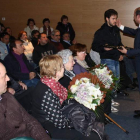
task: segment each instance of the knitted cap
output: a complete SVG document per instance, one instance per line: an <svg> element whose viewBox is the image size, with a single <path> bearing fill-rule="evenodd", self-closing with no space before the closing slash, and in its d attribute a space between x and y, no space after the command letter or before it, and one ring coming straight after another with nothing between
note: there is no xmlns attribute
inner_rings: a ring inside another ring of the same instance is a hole
<svg viewBox="0 0 140 140"><path fill-rule="evenodd" d="M60 51L57 53L57 54L61 56L63 60L63 64L66 64L69 60L69 56L72 56L72 51L68 50L70 49L65 49Z"/></svg>

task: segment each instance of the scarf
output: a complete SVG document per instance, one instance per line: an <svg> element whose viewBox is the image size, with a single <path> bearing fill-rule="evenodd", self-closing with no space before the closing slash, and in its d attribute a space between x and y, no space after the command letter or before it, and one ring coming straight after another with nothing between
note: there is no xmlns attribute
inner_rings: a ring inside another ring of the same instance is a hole
<svg viewBox="0 0 140 140"><path fill-rule="evenodd" d="M41 78L41 82L45 84L50 88L51 88L52 91L59 97L60 101L61 105L65 99L66 100L68 95L67 90L67 89L63 87L60 83L55 81L55 79L49 78L48 78L45 76Z"/></svg>
<svg viewBox="0 0 140 140"><path fill-rule="evenodd" d="M47 34L47 36L51 36L51 29L49 25L46 29L46 26L43 26L43 33Z"/></svg>
<svg viewBox="0 0 140 140"><path fill-rule="evenodd" d="M73 77L75 77L75 73L74 75L73 71L69 71L65 70L64 73L64 74L70 78L72 81Z"/></svg>
<svg viewBox="0 0 140 140"><path fill-rule="evenodd" d="M83 61L76 59L76 57L74 57L74 58L78 64L82 66L82 67L86 69L89 68L89 67L84 59Z"/></svg>

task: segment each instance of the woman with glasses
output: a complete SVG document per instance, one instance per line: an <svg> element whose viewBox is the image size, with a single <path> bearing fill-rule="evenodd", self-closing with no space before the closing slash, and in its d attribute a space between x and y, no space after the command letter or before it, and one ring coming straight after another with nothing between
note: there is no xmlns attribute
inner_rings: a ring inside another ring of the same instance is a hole
<svg viewBox="0 0 140 140"><path fill-rule="evenodd" d="M75 74L80 74L81 73L88 72L86 69L90 67L88 66L86 61L85 60L86 55L87 55L86 51L87 49L86 45L78 43L76 44L71 46L70 49L72 51L74 58L75 64L73 70Z"/></svg>

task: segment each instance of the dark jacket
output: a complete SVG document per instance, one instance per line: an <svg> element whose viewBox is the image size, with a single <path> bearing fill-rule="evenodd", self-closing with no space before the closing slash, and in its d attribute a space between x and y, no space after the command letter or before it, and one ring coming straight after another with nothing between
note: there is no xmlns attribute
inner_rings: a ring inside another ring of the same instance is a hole
<svg viewBox="0 0 140 140"><path fill-rule="evenodd" d="M71 45L64 41L61 42L64 48L65 49L69 49L69 48Z"/></svg>
<svg viewBox="0 0 140 140"><path fill-rule="evenodd" d="M40 59L41 61L42 56L55 54L56 53L56 49L55 48L52 44L48 43L45 45L40 45L40 44L34 48L33 53L33 58L34 64L35 62L38 66Z"/></svg>
<svg viewBox="0 0 140 140"><path fill-rule="evenodd" d="M2 99L0 102L0 136L0 140L9 140L16 137L31 137L35 139L36 140L50 140L49 136L47 134L41 126L37 121L37 120L30 116L19 104L13 96L9 93L5 93L3 94L2 95Z"/></svg>
<svg viewBox="0 0 140 140"><path fill-rule="evenodd" d="M121 46L123 45L121 41L120 32L117 26L110 27L105 23L104 23L99 30L97 30L94 36L94 39L92 45L92 50L95 51L99 52L101 60L102 59L107 59L118 60L120 56L121 53L116 49L113 49L109 51L104 50L104 45L107 44L110 46Z"/></svg>
<svg viewBox="0 0 140 140"><path fill-rule="evenodd" d="M34 90L32 105L32 115L43 125L46 121L51 122L52 122L54 126L60 128L64 128L66 125L66 119L65 121L63 114L62 116L62 111L60 109L61 106L59 98L48 86L44 84L43 84L40 80Z"/></svg>
<svg viewBox="0 0 140 140"><path fill-rule="evenodd" d="M29 73L23 73L21 72L21 68L19 63L12 53L11 53L7 55L4 60L4 63L9 76L12 76L10 77L15 78L13 79L17 81L21 80L19 81L25 80L29 80ZM33 68L29 62L24 54L23 55L23 60L26 65L28 70L30 71L28 72L35 72L34 68Z"/></svg>
<svg viewBox="0 0 140 140"><path fill-rule="evenodd" d="M76 75L81 73L88 72L88 71L79 64L76 62L76 59L75 62L75 66L74 64L73 71Z"/></svg>
<svg viewBox="0 0 140 140"><path fill-rule="evenodd" d="M60 31L61 37L62 39L63 34L67 32L70 34L70 40L73 41L75 37L75 32L71 24L71 23L68 22L67 25L65 25L61 22L58 22L58 24L56 28L56 29Z"/></svg>
<svg viewBox="0 0 140 140"><path fill-rule="evenodd" d="M57 51L58 52L64 49L63 45L59 42L55 42L51 41L50 42L54 47L55 45L55 48Z"/></svg>

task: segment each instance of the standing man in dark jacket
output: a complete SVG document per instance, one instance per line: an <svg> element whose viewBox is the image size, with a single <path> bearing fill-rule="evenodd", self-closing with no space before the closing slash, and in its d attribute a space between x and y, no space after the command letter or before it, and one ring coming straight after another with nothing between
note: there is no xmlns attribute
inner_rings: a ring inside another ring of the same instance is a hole
<svg viewBox="0 0 140 140"><path fill-rule="evenodd" d="M96 31L92 45L92 50L98 52L99 52L102 64L106 64L110 70L111 70L116 77L120 78L120 68L119 61L122 61L123 59L123 57L120 52L116 49L111 48L107 48L106 45L109 46L123 46L122 42L121 41L120 32L117 26L116 27L116 22L118 17L118 13L114 9L110 9L106 11L105 10L104 19L105 17L105 22L101 27L100 29ZM112 107L112 112L117 112L118 110L116 108Z"/></svg>
<svg viewBox="0 0 140 140"><path fill-rule="evenodd" d="M117 25L123 32L130 35L135 36L134 47L134 49L132 50L126 50L123 46L123 49L118 51L122 51L121 52L128 55L129 56L135 56L136 69L138 81L139 87L139 92L140 90L140 7L139 7L135 9L134 14L134 19L135 23L139 26L137 29L133 29L126 27L125 27L122 25L121 24L119 20L118 19ZM140 110L136 110L135 113L139 114L138 115L134 115L134 117L139 117L140 119Z"/></svg>

